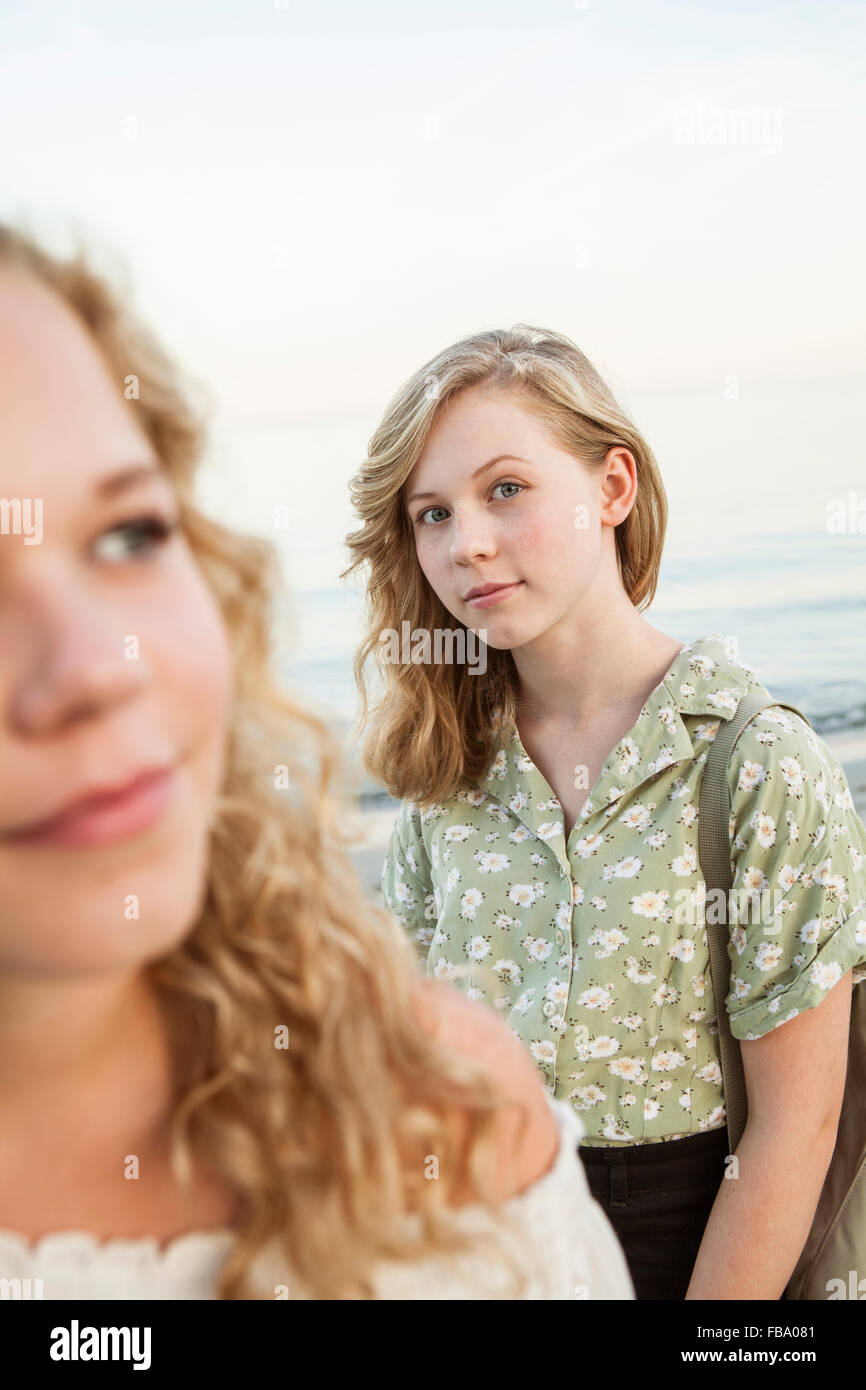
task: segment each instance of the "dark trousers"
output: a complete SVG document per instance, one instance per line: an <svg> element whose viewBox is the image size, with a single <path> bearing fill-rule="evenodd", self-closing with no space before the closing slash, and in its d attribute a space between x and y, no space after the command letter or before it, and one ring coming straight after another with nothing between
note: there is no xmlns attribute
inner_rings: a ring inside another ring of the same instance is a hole
<svg viewBox="0 0 866 1390"><path fill-rule="evenodd" d="M727 1126L667 1142L606 1146L581 1146L579 1150L591 1193L603 1208L623 1248L638 1300L680 1300L684 1299L710 1212L723 1180L729 1145Z"/></svg>

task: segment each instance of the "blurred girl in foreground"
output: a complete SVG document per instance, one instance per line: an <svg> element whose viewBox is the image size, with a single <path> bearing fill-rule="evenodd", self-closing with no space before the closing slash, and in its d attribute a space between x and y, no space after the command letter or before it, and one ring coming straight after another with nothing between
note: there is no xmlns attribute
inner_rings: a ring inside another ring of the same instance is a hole
<svg viewBox="0 0 866 1390"><path fill-rule="evenodd" d="M582 1175L571 1108L547 1098L531 1060L504 1024L448 986L417 980L412 949L389 916L363 900L330 791L336 748L322 723L274 687L268 632L278 572L271 544L221 527L197 510L193 483L204 435L167 358L83 257L61 262L20 233L0 228L0 1007L0 1277L42 1277L46 1298L269 1298L634 1297L621 1249Z"/></svg>

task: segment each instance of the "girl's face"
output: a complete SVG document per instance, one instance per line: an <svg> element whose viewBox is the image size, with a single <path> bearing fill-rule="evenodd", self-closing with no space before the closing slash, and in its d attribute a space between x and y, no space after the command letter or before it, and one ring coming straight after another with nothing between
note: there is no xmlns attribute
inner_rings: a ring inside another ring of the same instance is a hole
<svg viewBox="0 0 866 1390"><path fill-rule="evenodd" d="M627 469L620 458L614 458L606 480L550 440L538 419L522 408L515 395L502 391L473 388L450 400L438 417L405 488L408 514L414 531L417 557L425 577L450 614L471 629L486 629L485 642L496 649L515 649L533 640L573 609L597 581L604 546L613 558L614 527L627 513ZM487 604L470 600L471 591L486 584L511 585Z"/></svg>
<svg viewBox="0 0 866 1390"><path fill-rule="evenodd" d="M178 515L173 491L136 416L136 402L124 399L124 369L112 373L84 328L63 301L26 275L2 268L0 283L0 975L25 977L72 976L129 969L162 955L182 939L194 923L204 890L210 824L223 779L232 686L230 646L218 607L181 532L160 536ZM20 828L42 823L95 787L116 787L152 767L171 768L159 797L125 806L126 821L67 824L66 839L29 839Z"/></svg>

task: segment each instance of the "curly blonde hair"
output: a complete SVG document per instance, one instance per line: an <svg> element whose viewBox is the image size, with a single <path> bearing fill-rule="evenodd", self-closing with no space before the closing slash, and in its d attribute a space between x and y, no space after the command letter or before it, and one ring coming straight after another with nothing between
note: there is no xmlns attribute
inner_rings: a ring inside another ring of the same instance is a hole
<svg viewBox="0 0 866 1390"><path fill-rule="evenodd" d="M368 455L349 485L354 507L363 525L345 538L352 560L341 578L366 565L367 627L354 659L355 678L363 699L358 731L370 724L362 750L362 766L395 797L426 807L451 800L463 786L475 783L486 771L500 745L502 731L514 728L519 681L511 651L488 648L486 670L471 672L457 662L421 662L404 666L385 660L380 634L400 631L407 620L410 632L456 631L458 642L466 642L467 628L450 614L428 584L417 559L412 528L404 503L406 483L443 408L459 394L473 388L503 391L536 418L551 440L593 471L601 468L611 447L627 447L637 462L638 489L634 505L614 533L620 582L638 611L650 605L657 586L668 513L666 496L658 464L646 440L583 352L564 334L523 324L473 334L443 349L410 376L392 399L368 445ZM383 691L370 715L365 671L370 657Z"/></svg>
<svg viewBox="0 0 866 1390"><path fill-rule="evenodd" d="M22 228L0 227L0 267L36 277L77 313L120 383L134 373L139 383L134 409L177 493L183 531L220 607L230 639L236 676L225 781L213 821L206 892L198 919L175 951L145 967L162 1002L174 1067L170 1149L176 1178L184 1186L205 1167L228 1183L237 1197L237 1236L220 1275L217 1297L273 1299L275 1290L255 1288L253 1261L273 1240L300 1285L302 1298L375 1298L375 1264L478 1250L477 1239L461 1228L449 1199L452 1181L469 1176L478 1205L493 1214L492 1182L495 1112L508 1103L478 1065L436 1041L420 1022L419 973L414 953L392 916L366 899L347 849L343 801L333 788L347 774L335 738L317 717L276 685L272 669L271 622L282 579L271 542L229 529L206 517L194 502L194 481L206 440L202 412L192 405L192 388L152 335L129 310L129 288L93 268L92 246L58 257ZM436 1154L445 1182L425 1181L425 1160ZM275 766L288 769L289 794L276 789ZM457 1114L463 1126L459 1143L451 1122Z"/></svg>

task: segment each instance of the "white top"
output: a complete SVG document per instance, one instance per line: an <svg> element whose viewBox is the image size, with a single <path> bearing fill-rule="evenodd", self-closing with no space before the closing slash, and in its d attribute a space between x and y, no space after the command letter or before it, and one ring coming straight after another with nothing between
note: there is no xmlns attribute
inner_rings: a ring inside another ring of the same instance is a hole
<svg viewBox="0 0 866 1390"><path fill-rule="evenodd" d="M0 1229L0 1278L34 1282L6 1288L6 1298L146 1300L215 1299L219 1270L237 1235L225 1228L184 1234L163 1245L149 1237L104 1240L77 1230L50 1233L33 1242L12 1231ZM523 1299L634 1300L635 1294L622 1249L602 1207L591 1195L577 1148L585 1127L570 1103L547 1096L561 1139L553 1166L534 1184L499 1207L513 1225L507 1248L518 1252L521 1270L530 1277ZM509 1266L472 1254L429 1258L412 1263L380 1262L372 1278L378 1300L458 1300L509 1297ZM273 1242L262 1252L253 1268L258 1292L268 1298L308 1298ZM490 1230L490 1217L479 1204L457 1208L461 1226L472 1231ZM414 1229L418 1214L405 1217Z"/></svg>

